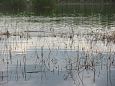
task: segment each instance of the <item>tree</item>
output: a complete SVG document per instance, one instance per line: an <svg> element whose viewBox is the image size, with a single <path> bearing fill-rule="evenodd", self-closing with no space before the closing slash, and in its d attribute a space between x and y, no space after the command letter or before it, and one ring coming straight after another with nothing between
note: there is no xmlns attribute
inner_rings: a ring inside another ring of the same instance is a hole
<svg viewBox="0 0 115 86"><path fill-rule="evenodd" d="M38 13L42 13L40 12L44 13L53 11L55 7L56 1L57 0L32 0L32 7L34 11L34 12Z"/></svg>
<svg viewBox="0 0 115 86"><path fill-rule="evenodd" d="M4 11L15 13L24 11L26 6L25 2L26 4L25 0L0 0L1 5L1 9Z"/></svg>

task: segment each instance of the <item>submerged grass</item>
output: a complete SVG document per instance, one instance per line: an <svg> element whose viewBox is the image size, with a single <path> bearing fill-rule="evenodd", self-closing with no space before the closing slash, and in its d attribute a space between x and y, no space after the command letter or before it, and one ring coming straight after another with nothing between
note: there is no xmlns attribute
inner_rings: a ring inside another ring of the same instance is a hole
<svg viewBox="0 0 115 86"><path fill-rule="evenodd" d="M54 75L57 74L59 78L59 76L63 77L64 80L69 80L71 79L76 86L80 85L81 83L81 86L85 86L85 75L84 77L83 73L89 74L93 74L93 83L95 83L96 79L96 77L101 75L101 71L106 70L107 74L107 82L111 81L111 67L114 66L115 66L114 57L115 52L111 50L107 52L101 51L96 50L95 52L93 49L93 43L97 43L93 40L93 35L95 35L94 37L98 36L98 35L86 33L85 36L87 36L91 39L85 40L89 43L90 49L86 49L86 51L82 46L82 50L80 44L76 45L74 44L76 39L78 38L81 39L85 35L81 33L77 34L76 35L75 30L72 26L69 28L69 32L66 34L64 34L64 37L59 37L59 32L57 35L56 33L54 34L55 30L55 29L51 27L50 30L55 36L51 36L55 39L58 40L57 38L59 38L67 41L70 43L64 42L66 41L61 41L65 47L64 50L63 59L63 65L62 65L58 62L61 61L59 58L54 57L59 55L60 57L60 52L61 46L58 46L58 48L56 48L56 53L53 51L52 46L55 50L55 42L49 41L44 44L47 44L48 46L48 54L46 55L47 52L45 51L44 46L44 45L38 49L37 48L38 45L37 44L35 45L36 49L34 56L28 56L28 54L26 51L26 45L22 46L23 43L22 40L24 40L28 43L26 44L29 45L29 41L27 41L31 39L31 36L26 38L20 38L16 39L17 35L16 34L14 38L16 41L13 40L13 44L15 43L18 45L18 41L21 40L21 47L22 49L24 46L24 50L26 54L22 55L23 53L21 54L22 58L18 56L11 48L9 48L8 54L4 52L8 50L6 49L12 45L9 45L10 41L10 39L8 43L7 40L11 37L12 37L11 35L4 40L0 40L1 43L5 43L5 47L2 53L3 57L0 57L5 59L1 61L6 61L7 70L5 71L1 71L1 78L0 76L1 82L5 80L7 77L7 82L8 80L10 83L11 76L12 78L14 74L15 75L15 79L16 81L25 80L25 81L29 80L33 78L32 75L39 74L35 77L39 77L41 81L42 81L47 78L50 73ZM74 57L73 57L68 53L68 49L76 51ZM29 57L29 61L31 58L35 60L32 60L34 67L27 64L28 59ZM10 65L16 65L15 68L15 70L10 70ZM24 32L24 35L30 33L28 32L32 32L26 27L27 31ZM40 37L36 36L38 42L44 38L45 37ZM1 36L5 35L6 37L9 32L6 32L1 34ZM40 32L34 31L34 33L42 33L42 31ZM52 44L53 45L51 46L47 43L51 42ZM113 34L111 35L114 39L114 31ZM14 48L15 50L18 46L14 46ZM63 76L61 76L61 73L64 72ZM11 72L15 72L12 76ZM45 38L52 37L48 35L49 36ZM19 64L20 62L20 66L19 68ZM7 76L6 78L5 76L6 74ZM45 42L46 39L43 41ZM32 70L29 69L33 68L32 69ZM7 72L7 73L4 72L8 71ZM106 52L106 56L105 54Z"/></svg>

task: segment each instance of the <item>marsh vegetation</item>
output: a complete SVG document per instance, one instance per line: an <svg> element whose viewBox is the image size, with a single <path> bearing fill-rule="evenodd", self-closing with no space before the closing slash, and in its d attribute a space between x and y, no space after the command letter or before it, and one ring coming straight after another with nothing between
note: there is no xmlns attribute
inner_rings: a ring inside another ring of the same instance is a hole
<svg viewBox="0 0 115 86"><path fill-rule="evenodd" d="M14 9L12 0L6 0L0 2L7 4L5 2L12 4L12 7L6 7L0 12L8 12L8 14L7 15L3 14L0 17L0 86L39 86L96 86L115 86L115 73L114 75L115 69L115 12L113 4L100 5L94 4L96 5L91 5L82 4L72 5L68 4L64 5L60 4L56 7L54 0L48 1L50 0L34 0L30 3L29 1L28 4L33 8L30 9L26 4L28 3L22 0L16 0L20 5ZM25 10L32 15L28 15L20 14L20 12L25 12ZM33 16L31 12L36 12ZM8 11L14 14L11 15ZM1 7L5 5L0 4ZM40 4L36 3L40 1ZM21 5L21 3L26 3L24 4ZM37 14L38 16L34 16ZM19 16L15 15L18 14ZM17 11L18 8L18 13ZM53 17L52 15L53 12Z"/></svg>

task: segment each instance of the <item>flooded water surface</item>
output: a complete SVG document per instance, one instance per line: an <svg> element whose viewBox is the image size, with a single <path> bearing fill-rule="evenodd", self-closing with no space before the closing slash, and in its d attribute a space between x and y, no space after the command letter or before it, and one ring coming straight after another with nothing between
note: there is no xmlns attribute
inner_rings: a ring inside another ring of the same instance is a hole
<svg viewBox="0 0 115 86"><path fill-rule="evenodd" d="M0 86L38 86L115 86L115 29L115 16L113 8L113 5L100 7L98 5L95 9L94 6L90 10L90 6L75 6L67 6L61 8L56 12L62 12L61 16L55 17L46 17L40 16L22 17L0 16Z"/></svg>

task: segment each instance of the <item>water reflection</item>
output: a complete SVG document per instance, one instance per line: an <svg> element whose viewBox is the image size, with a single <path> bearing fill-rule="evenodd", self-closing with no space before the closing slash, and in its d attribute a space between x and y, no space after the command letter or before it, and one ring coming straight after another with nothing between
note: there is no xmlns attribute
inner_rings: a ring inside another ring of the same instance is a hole
<svg viewBox="0 0 115 86"><path fill-rule="evenodd" d="M110 86L114 86L114 71L115 61L114 63L115 57L115 47L114 42L111 40L115 40L112 38L109 42L107 37L114 37L113 33L115 29L114 25L115 23L114 18L114 14L109 15L105 14L105 15L98 13L97 14L88 16L70 17L35 17L37 16L29 17L12 17L6 16L0 17L0 32L1 30L0 39L0 69L1 67L0 74L0 85L6 86L7 85L11 86L15 84L17 86L21 84L23 86L29 85L33 85L37 86L38 84L41 86L49 86L53 85L58 86L71 86L106 86L104 85Z"/></svg>

